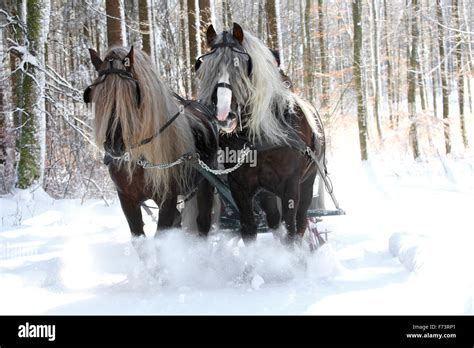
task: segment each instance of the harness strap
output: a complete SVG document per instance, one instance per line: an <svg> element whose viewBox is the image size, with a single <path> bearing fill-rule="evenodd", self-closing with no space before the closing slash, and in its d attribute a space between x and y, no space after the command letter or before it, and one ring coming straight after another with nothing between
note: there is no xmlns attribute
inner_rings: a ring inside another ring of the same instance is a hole
<svg viewBox="0 0 474 348"><path fill-rule="evenodd" d="M224 82L220 82L216 84L216 88L223 87L221 88L226 88L232 91L232 86L229 84Z"/></svg>
<svg viewBox="0 0 474 348"><path fill-rule="evenodd" d="M210 119L213 115L212 111L204 105L192 100L187 100L178 95L177 93L173 92L173 96L179 101L182 106L179 111L164 124L156 133L149 137L132 146L131 149L148 144L156 137L158 136L166 130L180 115L184 113L184 109L192 105L197 110L207 115Z"/></svg>
<svg viewBox="0 0 474 348"><path fill-rule="evenodd" d="M230 204L234 209L238 211L238 208L232 196L232 194L228 186L216 175L211 173L200 166L197 160L193 160L189 162L193 167L217 189L226 202Z"/></svg>
<svg viewBox="0 0 474 348"><path fill-rule="evenodd" d="M133 149L137 147L145 145L151 142L154 138L158 136L163 132L177 119L179 115L183 113L184 109L184 108L179 111L162 126L156 133L149 137L130 147Z"/></svg>

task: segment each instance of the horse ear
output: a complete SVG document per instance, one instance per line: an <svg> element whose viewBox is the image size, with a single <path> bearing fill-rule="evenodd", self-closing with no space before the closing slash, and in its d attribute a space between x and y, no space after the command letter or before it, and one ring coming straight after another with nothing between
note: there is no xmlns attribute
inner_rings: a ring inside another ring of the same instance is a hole
<svg viewBox="0 0 474 348"><path fill-rule="evenodd" d="M206 34L207 44L210 48L211 47L217 35L215 30L212 24L211 23L207 29Z"/></svg>
<svg viewBox="0 0 474 348"><path fill-rule="evenodd" d="M125 58L124 57L123 63L127 71L129 71L132 69L134 62L134 49L132 45L131 48L129 52Z"/></svg>
<svg viewBox="0 0 474 348"><path fill-rule="evenodd" d="M242 44L244 36L243 30L239 24L235 23L233 23L233 35L237 40L240 44Z"/></svg>
<svg viewBox="0 0 474 348"><path fill-rule="evenodd" d="M90 48L89 47L89 52L91 60L92 63L96 70L97 71L99 71L100 67L102 66L103 62L100 58L98 54L94 49Z"/></svg>

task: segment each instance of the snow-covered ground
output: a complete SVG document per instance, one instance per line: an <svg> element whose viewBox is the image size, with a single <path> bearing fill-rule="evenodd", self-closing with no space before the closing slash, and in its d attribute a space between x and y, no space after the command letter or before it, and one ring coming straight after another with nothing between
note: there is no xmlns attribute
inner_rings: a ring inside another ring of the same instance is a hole
<svg viewBox="0 0 474 348"><path fill-rule="evenodd" d="M256 247L248 249L235 240L228 240L216 232L206 243L177 230L171 231L159 241L153 242L155 224L147 216L145 229L149 237L147 264L140 261L131 243L128 226L117 200L107 207L102 200L54 200L42 191L22 191L0 198L0 314L119 314L123 313L148 314L474 314L474 227L473 220L474 186L474 158L438 159L415 163L410 158L405 161L374 157L368 163L361 163L355 155L335 157L329 165L338 199L347 212L346 216L326 218L319 228L330 230L329 242L308 258L306 268L270 235L259 235ZM258 276L250 284L237 281L247 262L254 262ZM152 276L148 270L158 270L159 263L163 282Z"/></svg>

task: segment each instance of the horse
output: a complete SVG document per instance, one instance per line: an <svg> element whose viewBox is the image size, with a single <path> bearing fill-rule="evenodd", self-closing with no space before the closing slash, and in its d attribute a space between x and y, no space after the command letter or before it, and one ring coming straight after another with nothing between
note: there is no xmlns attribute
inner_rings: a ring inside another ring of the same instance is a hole
<svg viewBox="0 0 474 348"><path fill-rule="evenodd" d="M221 147L226 147L236 151L246 146L257 152L257 162L254 166L246 163L236 170L228 174L228 183L240 214L240 232L245 245L253 243L257 236L257 227L254 214L254 196L260 192L266 193L259 202L266 215L268 227L273 230L277 229L283 219L287 232L282 241L291 247L300 243L307 227L307 211L313 200L313 186L317 175L325 175L317 168L325 168L325 143L323 125L314 108L307 102L290 91L280 72L274 55L260 40L234 23L231 31L224 31L218 35L211 24L207 29L206 38L210 51L197 59L195 64L196 76L199 82L198 101L214 108L215 121L219 126L221 133L219 141ZM319 180L317 202L313 202L315 207L324 209L324 190L323 181ZM281 199L281 217L277 204L276 195ZM228 167L234 164L227 161L223 166Z"/></svg>
<svg viewBox="0 0 474 348"><path fill-rule="evenodd" d="M182 163L183 154L198 153L201 159L208 165L214 165L217 148L217 137L205 114L190 106L192 102L179 105L170 91L160 79L149 57L141 50L134 50L133 46L129 49L122 47L114 47L105 52L105 58L101 59L95 50L89 49L91 62L99 76L84 92L84 101L94 107L94 129L95 143L106 152L104 160L116 189L123 212L127 220L133 240L144 235L141 207L146 200L151 199L159 206L159 215L155 237L163 231L180 225L180 214L177 208L178 195L188 196L196 191L198 210L196 220L199 235L206 236L211 226L211 217L213 194L213 187L187 162Z"/></svg>

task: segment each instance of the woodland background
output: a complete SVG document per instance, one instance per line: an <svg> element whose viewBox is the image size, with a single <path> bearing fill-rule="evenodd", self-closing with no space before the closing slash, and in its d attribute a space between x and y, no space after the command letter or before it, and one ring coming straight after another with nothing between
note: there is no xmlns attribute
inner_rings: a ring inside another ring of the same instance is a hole
<svg viewBox="0 0 474 348"><path fill-rule="evenodd" d="M87 49L92 47L102 54L113 45L136 46L150 54L165 82L175 91L191 99L195 95L196 83L192 67L196 57L207 51L203 37L208 24L213 23L218 32L237 23L260 38L271 48L279 49L283 69L293 82L295 92L310 100L322 113L331 152L331 136L341 128L353 128L359 139L353 145L361 159L365 161L376 155L388 155L420 161L448 157L465 158L474 142L473 97L473 69L474 3L468 0L267 0L245 1L215 0L16 0L0 0L0 193L10 192L15 188L43 187L54 198L77 197L106 197L114 192L97 148L92 144L92 117L82 100L82 91L96 77Z"/></svg>

